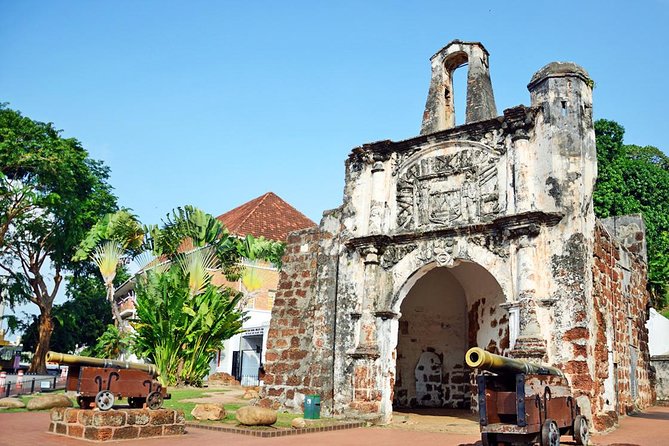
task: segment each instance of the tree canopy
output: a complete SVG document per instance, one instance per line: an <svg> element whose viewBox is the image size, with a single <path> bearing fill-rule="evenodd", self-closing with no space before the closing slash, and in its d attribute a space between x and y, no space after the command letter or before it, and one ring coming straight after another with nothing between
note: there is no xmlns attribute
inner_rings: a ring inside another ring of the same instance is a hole
<svg viewBox="0 0 669 446"><path fill-rule="evenodd" d="M0 268L4 284L11 290L8 299L9 306L21 301L30 301L40 309L39 340L30 372L45 372L44 359L53 328L52 313L53 301L60 287L64 274L77 268L72 258L79 244L92 225L103 215L116 210L116 200L108 183L109 171L105 165L89 157L88 153L76 139L63 137L53 124L35 121L8 107L0 103Z"/></svg>
<svg viewBox="0 0 669 446"><path fill-rule="evenodd" d="M646 227L648 262L649 288L653 305L661 310L669 304L669 158L658 147L630 145L624 143L624 128L616 122L607 120L599 120L595 123L598 163L598 176L594 196L595 214L601 218L637 213L642 213Z"/></svg>
<svg viewBox="0 0 669 446"><path fill-rule="evenodd" d="M77 347L84 348L83 354L91 353L95 356L94 348L99 338L113 321L111 311L106 299L106 291L105 286L98 272L90 265L83 265L83 267L68 278L66 289L67 300L61 304L53 306L54 329L50 343L50 349L61 352L74 352ZM26 328L22 337L23 348L28 351L34 350L38 342L39 318L34 316ZM123 283L129 276L125 270L119 269L115 279L117 285Z"/></svg>

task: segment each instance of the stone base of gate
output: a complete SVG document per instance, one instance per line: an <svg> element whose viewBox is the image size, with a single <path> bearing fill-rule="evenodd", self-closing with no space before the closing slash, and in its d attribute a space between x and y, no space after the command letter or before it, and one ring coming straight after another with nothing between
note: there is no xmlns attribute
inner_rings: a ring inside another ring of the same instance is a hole
<svg viewBox="0 0 669 446"><path fill-rule="evenodd" d="M151 410L147 409L124 409L105 411L101 411L72 408L56 408L51 410L51 421L48 432L71 437L100 442L105 441L180 435L185 434L185 419L183 411L168 409Z"/></svg>

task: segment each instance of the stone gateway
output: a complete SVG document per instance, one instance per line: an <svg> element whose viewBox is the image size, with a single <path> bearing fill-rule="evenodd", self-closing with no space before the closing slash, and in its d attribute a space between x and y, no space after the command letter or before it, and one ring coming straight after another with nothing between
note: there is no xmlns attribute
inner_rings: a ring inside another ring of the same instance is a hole
<svg viewBox="0 0 669 446"><path fill-rule="evenodd" d="M343 205L325 213L319 227L290 234L269 331L261 405L300 410L306 394L321 394L323 413L388 423L395 407L450 407L476 410L475 373L464 364L465 350L475 345L497 354L547 363L564 370L581 407L598 431L615 425L619 415L650 404L653 398L648 371L646 266L643 222L639 216L597 221L591 199L598 169L592 115L592 82L585 70L574 63L550 63L534 74L528 86L531 106L517 106L497 115L485 48L480 43L454 41L432 57L432 77L420 136L400 142L383 141L354 148L346 162L346 178ZM456 126L453 96L453 71L464 64L468 66L466 123Z"/></svg>

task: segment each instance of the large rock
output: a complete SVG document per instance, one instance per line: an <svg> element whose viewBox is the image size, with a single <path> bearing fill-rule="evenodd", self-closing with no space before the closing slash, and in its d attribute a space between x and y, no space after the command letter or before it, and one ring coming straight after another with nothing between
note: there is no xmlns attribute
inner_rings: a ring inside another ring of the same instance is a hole
<svg viewBox="0 0 669 446"><path fill-rule="evenodd" d="M224 407L217 404L204 403L202 404L197 404L191 412L191 414L195 419L200 420L220 420L226 417L226 411Z"/></svg>
<svg viewBox="0 0 669 446"><path fill-rule="evenodd" d="M301 417L297 417L299 418L294 418L291 422L291 426L296 429L300 429L305 428L307 424L305 419Z"/></svg>
<svg viewBox="0 0 669 446"><path fill-rule="evenodd" d="M234 377L227 373L223 372L218 372L213 374L208 377L208 385L234 385L239 386L240 382L235 379Z"/></svg>
<svg viewBox="0 0 669 446"><path fill-rule="evenodd" d="M68 397L63 394L48 394L44 395L37 396L29 400L27 404L27 410L36 410L49 409L57 407L73 407L72 401Z"/></svg>
<svg viewBox="0 0 669 446"><path fill-rule="evenodd" d="M254 399L259 398L259 389L256 387L247 387L249 388L245 388L245 392L242 397L242 399Z"/></svg>
<svg viewBox="0 0 669 446"><path fill-rule="evenodd" d="M22 401L17 398L14 398L10 397L8 398L1 398L0 401L0 408L24 408L27 406Z"/></svg>
<svg viewBox="0 0 669 446"><path fill-rule="evenodd" d="M274 410L256 406L246 406L239 408L236 412L236 419L241 424L249 426L268 426L274 424L277 420L277 411Z"/></svg>

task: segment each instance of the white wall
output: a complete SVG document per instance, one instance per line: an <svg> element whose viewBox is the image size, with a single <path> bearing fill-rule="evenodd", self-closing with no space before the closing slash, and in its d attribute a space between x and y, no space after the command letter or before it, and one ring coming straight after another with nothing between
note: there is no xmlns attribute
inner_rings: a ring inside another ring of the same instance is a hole
<svg viewBox="0 0 669 446"><path fill-rule="evenodd" d="M241 334L238 334L223 342L223 348L220 352L220 363L218 363L218 353L213 359L210 364L210 374L218 372L232 373L232 351L239 351ZM243 330L248 330L256 328L263 328L263 346L262 357L263 363L266 347L267 333L271 316L271 311L255 310L248 310L246 315L250 317L243 325Z"/></svg>
<svg viewBox="0 0 669 446"><path fill-rule="evenodd" d="M649 352L651 356L669 354L669 320L660 314L653 308L650 309L649 319L646 324L649 335Z"/></svg>

